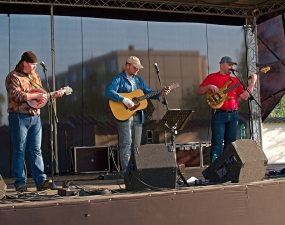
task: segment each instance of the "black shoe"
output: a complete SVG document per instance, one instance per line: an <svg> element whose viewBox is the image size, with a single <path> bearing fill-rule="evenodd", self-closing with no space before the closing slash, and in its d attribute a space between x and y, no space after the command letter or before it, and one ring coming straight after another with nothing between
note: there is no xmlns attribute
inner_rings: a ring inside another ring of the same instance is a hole
<svg viewBox="0 0 285 225"><path fill-rule="evenodd" d="M276 171L269 171L269 174L272 175L276 175L285 174L279 170L274 170Z"/></svg>
<svg viewBox="0 0 285 225"><path fill-rule="evenodd" d="M280 170L280 174L285 174L285 168L284 168Z"/></svg>
<svg viewBox="0 0 285 225"><path fill-rule="evenodd" d="M16 191L21 193L26 192L28 191L26 185L25 184L23 185L18 185L20 186L16 187Z"/></svg>
<svg viewBox="0 0 285 225"><path fill-rule="evenodd" d="M44 180L39 188L37 188L37 191L41 191L51 189L52 181L50 180Z"/></svg>

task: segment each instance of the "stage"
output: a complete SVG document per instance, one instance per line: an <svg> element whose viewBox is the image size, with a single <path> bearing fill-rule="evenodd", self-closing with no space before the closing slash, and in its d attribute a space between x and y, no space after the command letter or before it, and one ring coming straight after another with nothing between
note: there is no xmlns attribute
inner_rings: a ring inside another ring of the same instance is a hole
<svg viewBox="0 0 285 225"><path fill-rule="evenodd" d="M59 190L50 190L43 192L36 192L32 179L28 178L27 186L30 192L20 195L15 192L12 178L3 178L7 186L6 197L2 198L0 206L0 212L1 224L15 225L20 224L67 224L71 225L88 224L125 224L140 224L144 225L155 224L172 225L179 224L240 224L282 224L285 219L284 211L285 205L285 175L271 176L267 172L284 168L284 164L267 165L267 171L265 177L262 181L241 184L228 182L224 183L210 183L203 179L202 171L206 168L186 168L183 177L187 180L192 177L198 178L197 182L190 183L189 187L179 181L175 189L163 189L139 191L126 191L123 179L113 179L114 174L98 173L66 174L54 177L54 183L58 189L67 190L61 186L69 186L73 192L66 192L69 196L58 196ZM100 180L103 174L105 179L111 178L108 180Z"/></svg>

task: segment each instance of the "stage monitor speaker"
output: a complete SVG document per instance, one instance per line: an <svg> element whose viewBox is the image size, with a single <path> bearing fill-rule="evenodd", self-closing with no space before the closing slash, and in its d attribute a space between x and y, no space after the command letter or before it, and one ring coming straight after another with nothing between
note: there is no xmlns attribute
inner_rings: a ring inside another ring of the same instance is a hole
<svg viewBox="0 0 285 225"><path fill-rule="evenodd" d="M7 186L2 177L0 173L0 199L2 199L6 194L6 192Z"/></svg>
<svg viewBox="0 0 285 225"><path fill-rule="evenodd" d="M262 180L264 178L266 171L266 166L268 161L265 155L260 146L258 146L254 140L242 139L234 142L224 150L220 156L205 169L202 173L205 179L209 179L213 182L225 182L230 181L234 183L244 183L258 181Z"/></svg>
<svg viewBox="0 0 285 225"><path fill-rule="evenodd" d="M168 188L170 189L175 188L176 184L177 174L177 164L175 158L175 152L171 152L169 147L165 145L159 144L147 144L139 147L136 152L131 154L128 166L124 179L125 185L127 190L139 190L161 188Z"/></svg>

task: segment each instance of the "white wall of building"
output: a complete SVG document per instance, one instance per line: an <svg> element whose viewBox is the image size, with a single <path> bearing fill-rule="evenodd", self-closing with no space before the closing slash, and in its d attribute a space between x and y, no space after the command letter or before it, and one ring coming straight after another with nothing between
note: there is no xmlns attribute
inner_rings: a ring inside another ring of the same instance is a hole
<svg viewBox="0 0 285 225"><path fill-rule="evenodd" d="M285 163L285 123L263 123L262 126L262 136L263 150L266 155L268 159L268 163L270 164L277 163Z"/></svg>

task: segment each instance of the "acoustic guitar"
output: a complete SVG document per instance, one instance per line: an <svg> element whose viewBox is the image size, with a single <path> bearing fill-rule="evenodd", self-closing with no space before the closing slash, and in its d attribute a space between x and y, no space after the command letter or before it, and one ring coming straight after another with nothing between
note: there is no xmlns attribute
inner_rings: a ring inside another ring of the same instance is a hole
<svg viewBox="0 0 285 225"><path fill-rule="evenodd" d="M218 109L221 108L225 101L234 98L232 97L227 95L229 92L238 87L241 83L242 82L239 82L232 86L228 88L228 85L233 82L233 78L230 78L232 79L228 81L220 88L218 93L213 93L212 90L208 90L208 91L206 94L206 101L209 106L214 109ZM264 67L256 74L263 73L267 73L270 69L269 65L265 67ZM247 80L252 79L249 76Z"/></svg>
<svg viewBox="0 0 285 225"><path fill-rule="evenodd" d="M48 98L45 100L35 100L37 99L28 100L27 103L33 108L38 109L43 107L47 103L48 99L49 98L53 96L58 91L52 92L49 94L45 91L41 89L36 88L28 90L28 93L43 93L48 95ZM67 87L62 88L62 90L66 95L70 95L73 91L69 86L65 86Z"/></svg>
<svg viewBox="0 0 285 225"><path fill-rule="evenodd" d="M175 89L179 87L179 83L176 83L157 91L152 92L144 95L143 91L139 89L137 89L129 93L118 93L122 96L130 99L134 102L134 106L131 108L126 107L122 102L116 102L112 100L109 100L109 105L112 112L115 118L119 120L126 120L132 116L136 111L141 110L146 108L148 104L147 99L163 92L170 89L170 90Z"/></svg>

